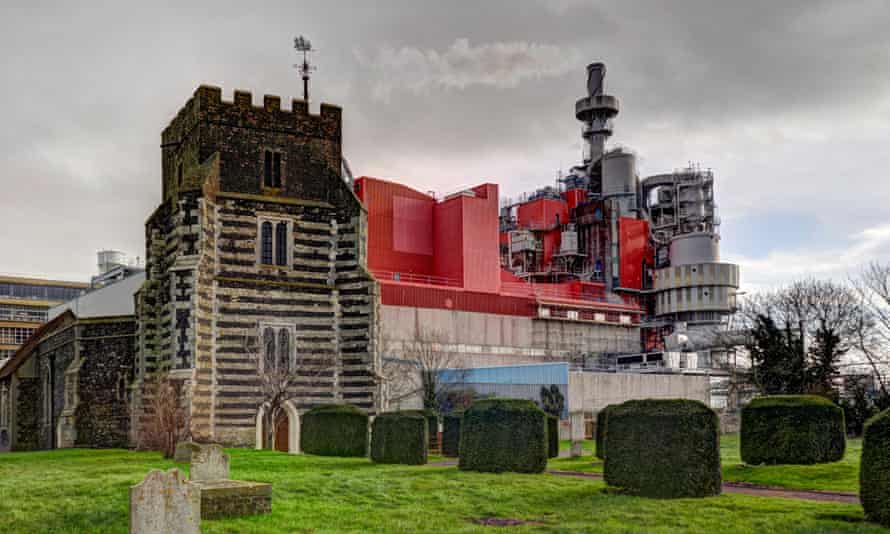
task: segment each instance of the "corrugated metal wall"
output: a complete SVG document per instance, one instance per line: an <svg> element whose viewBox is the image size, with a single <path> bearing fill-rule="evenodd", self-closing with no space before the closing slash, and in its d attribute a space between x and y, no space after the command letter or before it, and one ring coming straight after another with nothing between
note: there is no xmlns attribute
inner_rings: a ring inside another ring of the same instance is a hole
<svg viewBox="0 0 890 534"><path fill-rule="evenodd" d="M488 293L466 291L455 289L413 285L402 283L385 282L381 280L381 302L388 305L427 308L449 309L530 317L535 316L537 308L534 299L530 297L495 295Z"/></svg>
<svg viewBox="0 0 890 534"><path fill-rule="evenodd" d="M569 392L568 391L568 364L564 362L551 363L447 370L440 371L440 377L443 382L449 382L473 389L479 397L494 397L528 399L540 404L541 398L541 388L556 385L566 399L566 408L562 417L567 417Z"/></svg>
<svg viewBox="0 0 890 534"><path fill-rule="evenodd" d="M621 217L619 223L620 273L620 281L621 287L638 289L642 289L642 264L645 259L648 245L648 225L647 221Z"/></svg>
<svg viewBox="0 0 890 534"><path fill-rule="evenodd" d="M396 240L401 248L413 249L424 252L426 248L431 248L433 243L423 244L423 237L408 235L417 228L396 228L399 221L404 227L405 219L421 217L417 212L425 204L430 211L429 220L432 221L432 209L436 202L433 198L403 185L367 177L359 177L355 182L356 192L368 211L368 268L374 270L433 275L433 259L432 250L427 253L413 253L396 250ZM418 236L428 233L428 239L432 239L431 229L426 231L421 230ZM394 204L402 206L401 213L395 213ZM397 240L395 234L400 232Z"/></svg>
<svg viewBox="0 0 890 534"><path fill-rule="evenodd" d="M460 381L478 383L509 385L520 385L524 384L549 385L553 384L562 385L568 384L568 363L562 362L552 363L485 367L462 369L444 370L439 374L444 381Z"/></svg>
<svg viewBox="0 0 890 534"><path fill-rule="evenodd" d="M564 224L568 222L568 204L563 200L559 200L544 198L521 204L517 209L517 221L520 227L535 230L545 230L553 228L556 224L556 216L559 215L560 224Z"/></svg>

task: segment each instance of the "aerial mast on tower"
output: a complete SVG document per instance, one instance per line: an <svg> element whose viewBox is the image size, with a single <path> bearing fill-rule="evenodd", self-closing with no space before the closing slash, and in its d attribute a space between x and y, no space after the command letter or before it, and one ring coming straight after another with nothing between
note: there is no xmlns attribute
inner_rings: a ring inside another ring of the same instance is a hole
<svg viewBox="0 0 890 534"><path fill-rule="evenodd" d="M310 73L317 68L309 63L309 54L314 51L310 41L301 35L294 39L294 48L298 53L302 52L302 63L295 64L294 67L300 72L303 82L303 90L304 100L308 103L309 97L309 85Z"/></svg>

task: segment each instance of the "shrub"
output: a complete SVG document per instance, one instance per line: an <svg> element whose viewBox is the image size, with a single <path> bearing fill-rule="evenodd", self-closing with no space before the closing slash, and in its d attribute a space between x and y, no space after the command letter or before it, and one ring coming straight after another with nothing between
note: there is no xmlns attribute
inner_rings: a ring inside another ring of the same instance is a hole
<svg viewBox="0 0 890 534"><path fill-rule="evenodd" d="M843 410L825 398L805 395L789 395L785 396L768 396L756 398L741 410L741 457L744 462L751 465L766 464L811 464L838 461L843 457L845 446L845 427Z"/></svg>
<svg viewBox="0 0 890 534"><path fill-rule="evenodd" d="M459 456L459 449L461 428L462 414L451 414L445 416L443 420L443 428L442 453L444 456L455 457Z"/></svg>
<svg viewBox="0 0 890 534"><path fill-rule="evenodd" d="M490 472L503 472L508 471L530 473L540 473L546 469L548 451L546 414L532 401L521 399L502 399L496 398L474 402L465 413L461 424L459 468L463 470L472 470Z"/></svg>
<svg viewBox="0 0 890 534"><path fill-rule="evenodd" d="M327 456L367 456L368 415L352 405L324 405L312 409L303 414L301 418L300 439L301 450L306 453Z"/></svg>
<svg viewBox="0 0 890 534"><path fill-rule="evenodd" d="M438 418L436 413L431 410L406 410L399 412L406 415L415 415L423 417L426 419L428 426L428 445L431 449L436 447L438 435Z"/></svg>
<svg viewBox="0 0 890 534"><path fill-rule="evenodd" d="M548 443L548 458L559 457L559 417L547 414L547 421Z"/></svg>
<svg viewBox="0 0 890 534"><path fill-rule="evenodd" d="M860 500L867 519L878 523L886 527L890 527L890 410L886 410L871 418L866 424L864 430L860 471Z"/></svg>
<svg viewBox="0 0 890 534"><path fill-rule="evenodd" d="M596 448L595 456L601 460L605 458L605 445L604 441L607 425L607 411L617 405L608 405L597 413L595 432Z"/></svg>
<svg viewBox="0 0 890 534"><path fill-rule="evenodd" d="M379 414L374 420L372 426L371 449L371 460L377 463L420 465L427 463L428 453L427 420L422 416L406 414L396 412Z"/></svg>
<svg viewBox="0 0 890 534"><path fill-rule="evenodd" d="M623 488L635 495L662 498L703 497L720 494L722 485L719 444L719 421L716 413L700 402L682 399L631 400L609 408L604 439L605 450L604 475L607 484Z"/></svg>

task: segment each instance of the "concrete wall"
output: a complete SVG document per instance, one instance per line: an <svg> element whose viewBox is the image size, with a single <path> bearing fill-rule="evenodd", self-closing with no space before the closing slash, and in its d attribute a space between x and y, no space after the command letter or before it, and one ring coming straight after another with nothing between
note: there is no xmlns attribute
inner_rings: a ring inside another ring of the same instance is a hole
<svg viewBox="0 0 890 534"><path fill-rule="evenodd" d="M458 353L464 366L485 366L535 362L544 359L548 351L534 347L532 337L533 327L532 318L452 310L382 305L380 322L381 348L384 353L397 353L402 342L425 342L447 344L446 350Z"/></svg>
<svg viewBox="0 0 890 534"><path fill-rule="evenodd" d="M680 398L698 400L708 405L710 404L710 390L709 377L704 375L658 374L622 373L569 372L569 387L568 408L570 413L579 411L596 413L607 405L635 399Z"/></svg>
<svg viewBox="0 0 890 534"><path fill-rule="evenodd" d="M622 351L633 352L639 350L639 329L634 327L588 323L443 309L382 305L380 322L382 350L386 352L398 352L399 345L404 341L448 344L447 350L460 354L463 364L468 367L520 364L559 360L568 354L580 352L609 352Z"/></svg>

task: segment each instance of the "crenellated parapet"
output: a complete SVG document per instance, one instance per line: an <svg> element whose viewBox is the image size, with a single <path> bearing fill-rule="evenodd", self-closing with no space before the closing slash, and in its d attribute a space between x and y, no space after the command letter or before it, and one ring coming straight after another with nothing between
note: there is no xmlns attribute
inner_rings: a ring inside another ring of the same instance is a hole
<svg viewBox="0 0 890 534"><path fill-rule="evenodd" d="M281 97L273 95L263 95L262 102L255 105L252 93L244 90L235 90L231 101L224 101L221 88L207 85L200 85L162 133L162 145L172 145L180 142L202 119L250 128L263 127L318 138L340 141L342 128L342 111L340 107L324 103L320 104L320 114L311 114L306 100L292 99L290 109L282 108Z"/></svg>
<svg viewBox="0 0 890 534"><path fill-rule="evenodd" d="M288 109L283 108L280 96L264 95L259 103L249 91L234 90L231 100L224 100L221 88L201 85L162 132L163 200L174 202L184 194L194 192L200 195L203 187L201 169L212 156L218 155L219 179L218 192L291 198L348 205L351 210L360 204L352 198L351 188L341 180L342 109L323 103L318 114L309 113L308 102L294 99Z"/></svg>

